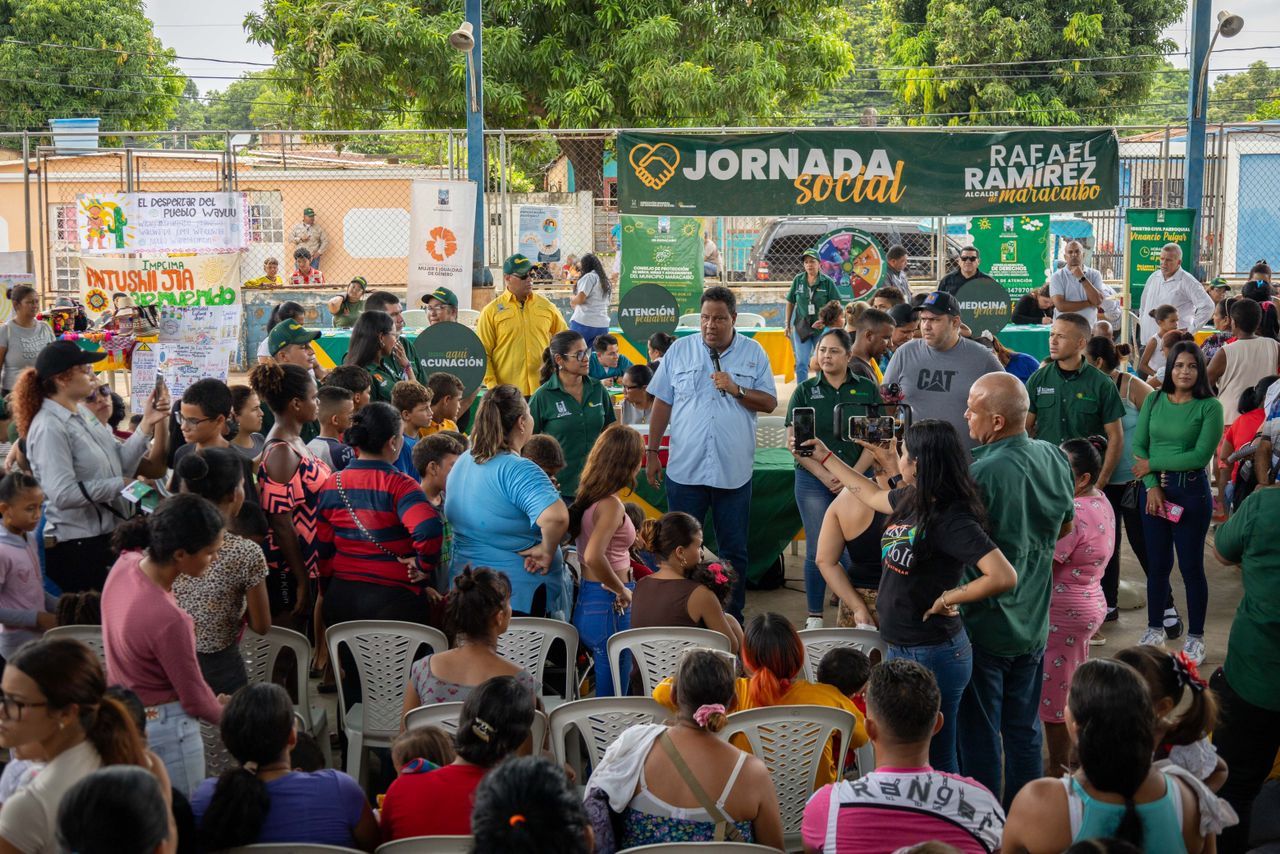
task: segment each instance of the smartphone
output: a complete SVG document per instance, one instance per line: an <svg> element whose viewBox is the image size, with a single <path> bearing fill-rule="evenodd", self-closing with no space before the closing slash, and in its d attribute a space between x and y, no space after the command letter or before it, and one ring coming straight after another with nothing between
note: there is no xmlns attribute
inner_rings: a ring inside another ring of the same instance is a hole
<svg viewBox="0 0 1280 854"><path fill-rule="evenodd" d="M133 481L120 492L129 501L137 505L145 513L154 512L160 500L160 496L155 487L140 481Z"/></svg>
<svg viewBox="0 0 1280 854"><path fill-rule="evenodd" d="M802 447L803 443L815 439L816 415L814 407L798 407L793 410L793 430L796 449L799 456L810 457L813 452L812 447Z"/></svg>
<svg viewBox="0 0 1280 854"><path fill-rule="evenodd" d="M167 389L167 385L163 375L157 373L155 379L152 397L153 402L160 400L165 394Z"/></svg>
<svg viewBox="0 0 1280 854"><path fill-rule="evenodd" d="M1175 503L1166 501L1164 502L1162 511L1153 515L1167 520L1173 523L1179 522L1184 512L1184 507Z"/></svg>

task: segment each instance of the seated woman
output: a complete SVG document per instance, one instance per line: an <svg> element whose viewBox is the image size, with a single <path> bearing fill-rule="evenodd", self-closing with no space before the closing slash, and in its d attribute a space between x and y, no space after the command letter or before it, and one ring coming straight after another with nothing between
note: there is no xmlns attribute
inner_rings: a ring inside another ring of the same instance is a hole
<svg viewBox="0 0 1280 854"><path fill-rule="evenodd" d="M505 574L485 567L474 571L468 567L456 576L446 604L446 629L454 637L455 648L421 658L413 664L405 694L403 709L405 713L419 706L436 703L465 701L476 687L494 677L512 676L534 696L541 689L529 674L496 652L498 639L507 629L511 620L510 585Z"/></svg>
<svg viewBox="0 0 1280 854"><path fill-rule="evenodd" d="M290 695L279 685L255 682L238 691L225 710L221 722L221 737L228 751L241 766L203 781L190 799L205 850L214 851L261 843L306 843L344 846L372 852L378 844L378 825L358 783L343 772L329 769L308 773L294 771L289 755L298 738Z"/></svg>
<svg viewBox="0 0 1280 854"><path fill-rule="evenodd" d="M627 369L623 375L621 384L623 393L619 419L623 425L647 425L652 412L655 397L646 390L653 377L653 368L646 364L636 364Z"/></svg>
<svg viewBox="0 0 1280 854"><path fill-rule="evenodd" d="M750 677L735 680L735 710L782 705L818 705L843 709L854 715L856 723L849 748L855 749L866 744L867 737L863 715L849 698L832 685L810 682L797 676L803 672L804 646L795 628L785 616L771 612L755 616L746 626L741 659ZM831 742L825 746L817 781L819 786L836 781L842 769L837 767ZM668 678L656 687L653 694L655 700L672 710L678 710L672 679ZM735 737L733 743L744 750L749 749L746 740Z"/></svg>
<svg viewBox="0 0 1280 854"><path fill-rule="evenodd" d="M83 778L67 792L59 808L59 836L67 849L82 854L174 854L178 845L177 833L171 833L171 817L168 802L155 776L141 768L126 765L102 768Z"/></svg>
<svg viewBox="0 0 1280 854"><path fill-rule="evenodd" d="M445 835L470 835L472 810L476 788L491 769L516 752L529 738L534 717L534 697L528 686L512 676L499 676L486 681L471 691L462 708L455 740L458 755L452 764L438 769L403 773L394 780L388 790L381 811L382 842L418 836Z"/></svg>
<svg viewBox="0 0 1280 854"><path fill-rule="evenodd" d="M724 837L783 849L782 824L774 785L764 762L718 738L741 692L735 689L734 668L728 656L707 649L692 649L681 657L668 695L678 716L672 725L644 724L629 726L610 747L588 783L588 789L599 789L613 811L624 814L624 827L618 849L662 842L693 842L714 840L718 824L726 824ZM678 755L690 771L681 771L672 759ZM715 814L702 806L714 798Z"/></svg>
<svg viewBox="0 0 1280 854"><path fill-rule="evenodd" d="M507 761L488 775L477 789L472 817L472 831L477 851L534 852L541 854L591 854L595 849L594 840L581 797L574 792L562 768L545 758L522 757Z"/></svg>

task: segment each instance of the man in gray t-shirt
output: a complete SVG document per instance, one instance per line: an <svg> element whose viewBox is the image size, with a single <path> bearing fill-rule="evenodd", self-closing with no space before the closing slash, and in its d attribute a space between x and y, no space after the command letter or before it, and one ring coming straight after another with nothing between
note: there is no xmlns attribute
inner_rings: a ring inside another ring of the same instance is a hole
<svg viewBox="0 0 1280 854"><path fill-rule="evenodd" d="M989 373L1002 371L1003 367L990 350L979 344L960 336L959 305L953 294L939 291L928 295L917 310L923 337L906 343L895 352L884 372L884 384L899 384L904 395L904 402L911 407L912 420L938 419L952 423L964 448L971 449L977 444L971 438L964 418L969 390L979 377Z"/></svg>

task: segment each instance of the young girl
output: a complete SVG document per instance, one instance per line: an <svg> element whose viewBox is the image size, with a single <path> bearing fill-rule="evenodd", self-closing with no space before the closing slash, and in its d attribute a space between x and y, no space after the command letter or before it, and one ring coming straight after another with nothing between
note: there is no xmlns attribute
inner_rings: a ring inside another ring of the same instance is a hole
<svg viewBox="0 0 1280 854"><path fill-rule="evenodd" d="M0 556L0 650L0 658L9 659L22 644L57 624L54 612L58 600L44 590L35 541L31 534L39 523L44 496L42 489L34 478L22 472L12 472L0 480Z"/></svg>
<svg viewBox="0 0 1280 854"><path fill-rule="evenodd" d="M1224 346L1232 341L1231 328L1230 307L1238 297L1230 297L1217 302L1211 321L1216 331L1205 340L1201 346L1207 363L1211 361L1214 355Z"/></svg>
<svg viewBox="0 0 1280 854"><path fill-rule="evenodd" d="M700 562L689 574L689 579L709 589L720 603L722 608L726 606L738 577L730 565L718 562ZM740 646L743 638L742 628L735 618L727 616L729 627L736 635Z"/></svg>
<svg viewBox="0 0 1280 854"><path fill-rule="evenodd" d="M232 447L249 460L257 461L266 443L261 433L263 418L258 394L249 385L234 385L230 387L232 395L234 416L238 426L236 434L230 441Z"/></svg>
<svg viewBox="0 0 1280 854"><path fill-rule="evenodd" d="M1157 321L1157 332L1147 342L1143 350L1138 367L1139 375L1148 380L1155 376L1162 380L1167 353L1162 347L1164 336L1178 329L1179 317L1176 307L1164 303L1150 312L1150 316Z"/></svg>

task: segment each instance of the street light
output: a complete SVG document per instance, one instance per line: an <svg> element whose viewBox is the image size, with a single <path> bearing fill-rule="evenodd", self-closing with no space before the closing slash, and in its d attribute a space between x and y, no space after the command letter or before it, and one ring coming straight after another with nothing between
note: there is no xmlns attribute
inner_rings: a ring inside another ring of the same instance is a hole
<svg viewBox="0 0 1280 854"><path fill-rule="evenodd" d="M486 285L485 246L485 218L484 207L485 173L483 103L483 53L481 15L481 0L465 0L465 20L449 35L448 40L451 47L465 54L469 97L466 118L467 146L467 178L476 186L476 198L474 228L473 288Z"/></svg>
<svg viewBox="0 0 1280 854"><path fill-rule="evenodd" d="M1202 65L1197 82L1194 118L1200 118L1204 107L1204 97L1210 56L1219 36L1232 39L1242 31L1244 24L1244 18L1224 10L1217 13L1217 26L1211 40Z"/></svg>
<svg viewBox="0 0 1280 854"><path fill-rule="evenodd" d="M465 54L466 58L470 88L470 112L478 112L477 84L474 63L474 51L475 43L473 25L468 21L464 21L449 37L449 43L455 49Z"/></svg>

